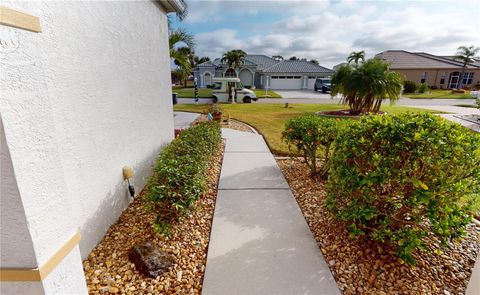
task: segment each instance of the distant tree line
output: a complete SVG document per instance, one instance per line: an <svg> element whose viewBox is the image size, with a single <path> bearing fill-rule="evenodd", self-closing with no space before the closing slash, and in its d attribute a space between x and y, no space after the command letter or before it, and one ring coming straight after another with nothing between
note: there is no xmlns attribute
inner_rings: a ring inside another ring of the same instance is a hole
<svg viewBox="0 0 480 295"><path fill-rule="evenodd" d="M288 58L288 60L293 61L307 61L313 63L317 65L319 65L319 61L315 59L311 59L309 60L306 58L299 58L295 56L291 56L293 57ZM272 57L274 60L281 61L285 60L285 58L283 56L279 55L273 55Z"/></svg>

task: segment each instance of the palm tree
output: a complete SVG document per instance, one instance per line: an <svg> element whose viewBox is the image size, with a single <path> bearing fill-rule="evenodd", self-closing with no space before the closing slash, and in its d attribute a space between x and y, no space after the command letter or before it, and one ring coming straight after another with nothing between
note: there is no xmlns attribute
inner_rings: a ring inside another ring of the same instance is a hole
<svg viewBox="0 0 480 295"><path fill-rule="evenodd" d="M195 55L192 49L188 47L180 47L176 49L176 57L177 57L174 61L175 65L179 68L175 71L179 77L180 77L183 82L185 87L187 86L187 80L191 73L191 70L196 66L195 61ZM179 59L183 61L179 63ZM187 66L184 62L188 63L188 65Z"/></svg>
<svg viewBox="0 0 480 295"><path fill-rule="evenodd" d="M235 49L237 50L226 51L228 52L224 53L221 59L221 62L227 64L229 68L233 69L236 71L240 66L244 64L244 60L246 55L248 55L243 50ZM230 83L228 84L229 98L229 102L233 102L232 91L232 84Z"/></svg>
<svg viewBox="0 0 480 295"><path fill-rule="evenodd" d="M189 33L185 30L180 28L180 29L171 30L169 36L169 46L170 56L178 67L181 73L180 76L185 80L190 75L192 68L190 60L195 46L194 36ZM183 43L187 47L181 47L177 48L176 44L177 45Z"/></svg>
<svg viewBox="0 0 480 295"><path fill-rule="evenodd" d="M480 47L468 46L470 47L464 46L459 46L457 50L456 54L453 58L462 62L463 62L462 72L460 78L460 83L458 88L461 89L463 86L463 79L466 68L468 63L471 63L475 61L476 54L480 51Z"/></svg>
<svg viewBox="0 0 480 295"><path fill-rule="evenodd" d="M332 77L332 88L331 95L334 96L338 94L342 94L342 99L341 103L348 104L350 108L350 115L358 115L362 113L371 112L378 113L383 99L389 98L392 103L399 98L403 84L403 77L398 73L389 70L389 65L384 61L377 59L370 59L363 63L357 67L353 67L349 65L342 66Z"/></svg>
<svg viewBox="0 0 480 295"><path fill-rule="evenodd" d="M347 61L349 64L353 61L354 62L356 67L358 67L359 61L360 59L363 63L365 60L365 51L361 50L363 51L355 52L356 51L351 52L349 56L347 57Z"/></svg>

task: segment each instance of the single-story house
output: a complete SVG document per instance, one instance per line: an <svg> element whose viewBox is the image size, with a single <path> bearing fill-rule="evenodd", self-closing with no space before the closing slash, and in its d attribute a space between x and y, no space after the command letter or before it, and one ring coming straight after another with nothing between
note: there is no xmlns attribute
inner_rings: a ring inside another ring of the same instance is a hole
<svg viewBox="0 0 480 295"><path fill-rule="evenodd" d="M221 58L199 64L194 71L194 75L198 82L200 87L206 87L212 84L212 77L239 77L245 87L266 88L275 90L288 89L313 89L316 78L330 77L334 71L311 62L304 60L276 60L265 55L249 55L245 57L243 64L238 69L229 68L227 64L221 62Z"/></svg>
<svg viewBox="0 0 480 295"><path fill-rule="evenodd" d="M130 180L137 192L141 191L151 172L151 168L162 147L174 138L174 126L172 106L167 13L183 13L186 4L181 0L135 1L25 1L3 0L0 9L0 37L2 41L0 60L0 208L1 239L0 248L0 294L88 294L82 263L132 200L128 193L128 187L122 176L122 169L126 164L134 169L135 175Z"/></svg>
<svg viewBox="0 0 480 295"><path fill-rule="evenodd" d="M375 57L387 61L390 65L391 69L404 75L407 80L413 81L419 83L426 83L432 87L449 89L458 87L460 83L460 78L462 71L463 63L455 59L451 56L438 56L423 52L410 52L403 50L387 50L376 55ZM480 59L467 65L463 80L463 85L470 87L480 86Z"/></svg>

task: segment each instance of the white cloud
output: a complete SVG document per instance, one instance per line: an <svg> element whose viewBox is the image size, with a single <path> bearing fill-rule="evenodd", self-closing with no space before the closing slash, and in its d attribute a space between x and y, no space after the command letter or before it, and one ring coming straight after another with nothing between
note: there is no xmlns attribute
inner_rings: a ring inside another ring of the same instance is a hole
<svg viewBox="0 0 480 295"><path fill-rule="evenodd" d="M220 29L215 31L197 34L195 37L197 44L196 53L200 56L208 56L212 58L221 57L222 54L228 50L233 49L243 49L244 42L237 38L235 30L227 29Z"/></svg>
<svg viewBox="0 0 480 295"><path fill-rule="evenodd" d="M185 23L195 24L196 23L217 23L224 20L224 15L219 12L221 8L221 2L215 1L188 1L188 14L185 20Z"/></svg>
<svg viewBox="0 0 480 295"><path fill-rule="evenodd" d="M366 49L368 57L387 49L400 49L429 52L435 54L453 54L459 45L479 45L480 25L480 18L475 18L475 11L480 11L480 4L470 4L470 6L448 2L425 4L425 2L382 2L345 0L331 3L327 1L302 1L235 1L209 2L197 13L205 15L203 19L193 13L193 21L210 21L207 16L211 16L213 22L221 16L225 22L217 23L219 27L235 19L236 23L245 16L245 23L238 27L232 26L228 29L218 29L197 34L196 39L198 44L197 53L215 58L228 50L239 48L251 53L274 55L279 54L287 57L294 56L318 59L322 65L332 66L343 61L350 51ZM269 24L261 22L266 12L284 17ZM247 28L254 28L250 34L246 33Z"/></svg>

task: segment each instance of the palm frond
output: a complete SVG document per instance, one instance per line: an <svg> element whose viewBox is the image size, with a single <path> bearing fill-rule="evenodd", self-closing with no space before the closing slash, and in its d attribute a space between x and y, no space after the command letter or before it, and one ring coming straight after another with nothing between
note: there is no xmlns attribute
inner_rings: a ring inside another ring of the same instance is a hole
<svg viewBox="0 0 480 295"><path fill-rule="evenodd" d="M183 43L187 45L187 47L194 49L192 48L194 48L196 44L195 43L194 36L186 31L185 29L181 28L174 30L170 32L169 39L169 47L172 48L177 44L179 43Z"/></svg>

